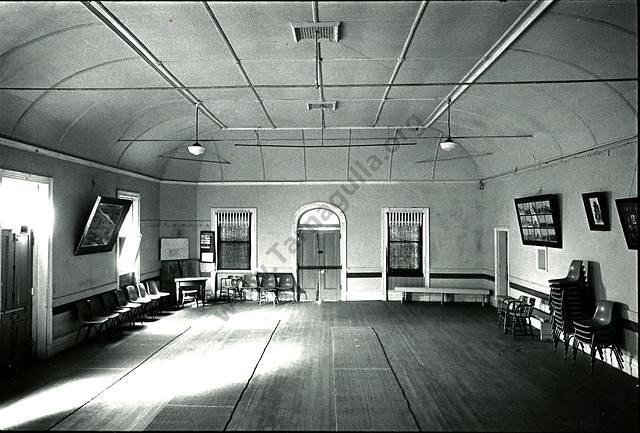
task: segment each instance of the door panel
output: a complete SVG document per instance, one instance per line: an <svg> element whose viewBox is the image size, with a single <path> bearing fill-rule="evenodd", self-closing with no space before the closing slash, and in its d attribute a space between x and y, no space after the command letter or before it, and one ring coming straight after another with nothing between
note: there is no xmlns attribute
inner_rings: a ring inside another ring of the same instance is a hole
<svg viewBox="0 0 640 433"><path fill-rule="evenodd" d="M340 277L341 273L340 266L340 232L336 230L298 230L298 277L300 286L306 295L308 300L340 300Z"/></svg>
<svg viewBox="0 0 640 433"><path fill-rule="evenodd" d="M31 296L32 286L32 247L31 236L27 234L14 235L10 230L2 230L1 256L2 288L0 309L3 313L0 328L0 341L2 345L1 349L4 353L1 360L0 368L21 366L26 362L32 351L31 337L32 325L32 300Z"/></svg>

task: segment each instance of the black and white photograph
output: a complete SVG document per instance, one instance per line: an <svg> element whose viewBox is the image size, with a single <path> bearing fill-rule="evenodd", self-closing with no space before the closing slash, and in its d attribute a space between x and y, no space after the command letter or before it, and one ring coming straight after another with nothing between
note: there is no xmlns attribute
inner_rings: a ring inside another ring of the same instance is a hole
<svg viewBox="0 0 640 433"><path fill-rule="evenodd" d="M583 193L582 197L585 209L586 215L590 230L601 231L610 231L609 206L606 192L594 192L592 193Z"/></svg>
<svg viewBox="0 0 640 433"><path fill-rule="evenodd" d="M638 0L214 1L0 1L0 431L235 431L640 432L638 380Z"/></svg>

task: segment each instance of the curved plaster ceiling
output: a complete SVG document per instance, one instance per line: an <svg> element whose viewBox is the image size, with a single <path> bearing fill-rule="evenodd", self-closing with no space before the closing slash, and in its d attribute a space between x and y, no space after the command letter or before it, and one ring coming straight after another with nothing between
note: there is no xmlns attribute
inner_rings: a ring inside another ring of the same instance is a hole
<svg viewBox="0 0 640 433"><path fill-rule="evenodd" d="M0 135L10 139L165 180L210 181L342 181L349 176L349 167L358 161L367 165L381 163L368 180L476 180L637 137L637 14L635 1L505 2L429 2L241 3L119 2L93 3L0 3ZM541 5L543 10L451 105L451 130L460 146L450 152L437 151L438 136L447 134L446 112L436 111L520 16ZM320 41L322 77L318 82L315 41L294 42L290 22L312 22L316 13L320 22L342 22L339 42ZM181 94L123 39L123 31L142 45L191 95ZM191 156L185 148L194 140L195 100L201 102L200 136L207 149L202 157ZM319 83L325 100L337 100L337 110L324 112L324 130L321 111L307 110L307 103L320 100ZM388 142L407 144L390 151L386 147L327 147L338 144L378 144ZM111 15L121 26L120 35L106 24L99 13ZM432 117L427 129L396 130L400 126L420 124ZM490 138L486 135L525 135L519 138ZM257 143L292 147L254 147Z"/></svg>

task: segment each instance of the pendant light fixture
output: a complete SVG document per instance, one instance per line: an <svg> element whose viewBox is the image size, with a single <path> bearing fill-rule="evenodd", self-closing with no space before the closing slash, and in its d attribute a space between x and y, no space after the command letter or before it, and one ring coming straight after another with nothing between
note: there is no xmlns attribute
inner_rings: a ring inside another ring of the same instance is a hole
<svg viewBox="0 0 640 433"><path fill-rule="evenodd" d="M199 108L199 103L196 103L195 108L196 106L196 111L195 130L196 132L195 137L195 141L192 145L188 146L188 151L192 154L197 156L202 155L205 151L206 150L198 141L198 130Z"/></svg>
<svg viewBox="0 0 640 433"><path fill-rule="evenodd" d="M451 101L449 97L447 100L447 118L448 134L446 139L439 144L441 149L444 151L450 151L454 149L457 145L457 143L453 141L451 137L450 124L450 107Z"/></svg>

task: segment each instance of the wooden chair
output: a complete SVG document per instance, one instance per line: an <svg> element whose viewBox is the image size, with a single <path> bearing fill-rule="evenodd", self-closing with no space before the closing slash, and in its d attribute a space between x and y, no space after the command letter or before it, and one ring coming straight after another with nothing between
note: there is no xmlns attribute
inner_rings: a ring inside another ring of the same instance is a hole
<svg viewBox="0 0 640 433"><path fill-rule="evenodd" d="M505 327L506 333L510 329L514 339L517 334L524 335L530 335L533 340L534 338L533 328L530 320L533 312L535 299L531 297L530 302L523 301L516 303L512 309L507 310L507 315L505 323Z"/></svg>

